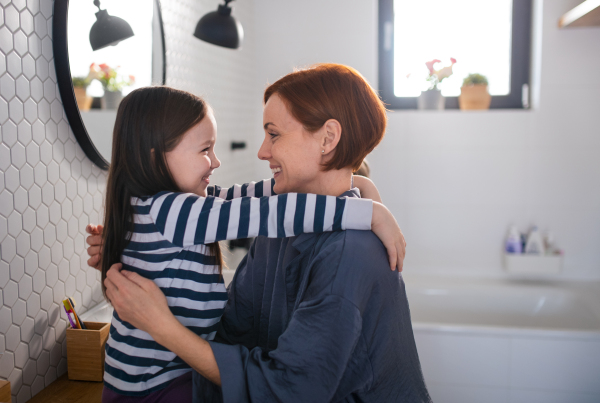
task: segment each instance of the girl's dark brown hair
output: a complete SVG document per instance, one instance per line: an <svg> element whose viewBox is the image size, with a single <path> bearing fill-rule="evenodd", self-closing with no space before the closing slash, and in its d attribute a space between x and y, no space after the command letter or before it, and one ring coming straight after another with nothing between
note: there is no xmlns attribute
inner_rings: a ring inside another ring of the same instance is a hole
<svg viewBox="0 0 600 403"><path fill-rule="evenodd" d="M336 119L342 127L342 134L333 157L323 165L323 170L341 169L350 166L354 172L359 169L363 160L383 139L387 123L386 107L376 92L359 72L352 68L341 64L326 63L314 65L308 68L295 71L281 78L266 89L264 95L265 104L274 93L281 97L293 117L301 123L308 132L316 132L330 119Z"/></svg>
<svg viewBox="0 0 600 403"><path fill-rule="evenodd" d="M133 230L133 208L131 204L131 197L151 196L163 191L181 192L168 169L165 153L175 148L188 130L200 122L206 115L208 106L203 99L187 92L163 86L141 88L133 91L122 100L118 109L113 135L112 156L107 181L101 266L102 270L102 289L105 296L104 279L112 264L120 262L123 252L131 237ZM221 272L223 263L222 254L218 243L212 243L209 248Z"/></svg>

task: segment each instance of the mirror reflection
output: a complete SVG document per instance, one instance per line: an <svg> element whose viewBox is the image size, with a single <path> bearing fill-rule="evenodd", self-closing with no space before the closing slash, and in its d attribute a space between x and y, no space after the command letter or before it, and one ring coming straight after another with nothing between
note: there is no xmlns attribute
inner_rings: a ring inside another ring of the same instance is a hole
<svg viewBox="0 0 600 403"><path fill-rule="evenodd" d="M112 132L116 117L117 109L122 98L136 88L164 83L164 53L158 1L146 0L141 1L131 0L78 0L70 2L68 16L68 41L70 70L77 103L83 122L91 140L104 159L110 163L112 143ZM116 23L120 27L131 28L134 34L115 38ZM92 50L92 43L96 49Z"/></svg>

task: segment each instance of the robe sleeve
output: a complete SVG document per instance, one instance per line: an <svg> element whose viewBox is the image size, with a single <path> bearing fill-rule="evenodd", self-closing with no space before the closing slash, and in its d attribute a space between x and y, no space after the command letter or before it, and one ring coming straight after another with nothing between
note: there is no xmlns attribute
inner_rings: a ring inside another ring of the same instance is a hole
<svg viewBox="0 0 600 403"><path fill-rule="evenodd" d="M210 342L218 365L222 382L221 389L224 403L243 402L285 401L304 402L324 402L350 394L354 390L364 387L370 373L368 369L356 374L355 382L340 384L361 336L362 322L360 312L353 303L337 295L328 295L321 300L305 302L296 310L285 332L280 336L277 348L267 353L258 347L249 350L242 345L228 345ZM342 385L348 390L339 390Z"/></svg>

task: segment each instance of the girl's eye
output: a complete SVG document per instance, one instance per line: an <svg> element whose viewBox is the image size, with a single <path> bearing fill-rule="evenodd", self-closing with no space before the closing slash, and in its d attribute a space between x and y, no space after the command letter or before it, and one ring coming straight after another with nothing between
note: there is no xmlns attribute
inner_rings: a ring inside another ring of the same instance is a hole
<svg viewBox="0 0 600 403"><path fill-rule="evenodd" d="M202 152L208 152L210 148L206 148L201 151Z"/></svg>

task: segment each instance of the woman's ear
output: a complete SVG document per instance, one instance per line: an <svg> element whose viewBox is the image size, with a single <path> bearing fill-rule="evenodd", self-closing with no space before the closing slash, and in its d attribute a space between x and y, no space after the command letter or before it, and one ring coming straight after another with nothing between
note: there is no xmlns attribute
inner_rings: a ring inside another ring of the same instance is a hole
<svg viewBox="0 0 600 403"><path fill-rule="evenodd" d="M322 150L323 155L327 155L336 149L341 137L342 129L340 123L334 119L328 119L323 126L324 132L321 142Z"/></svg>

